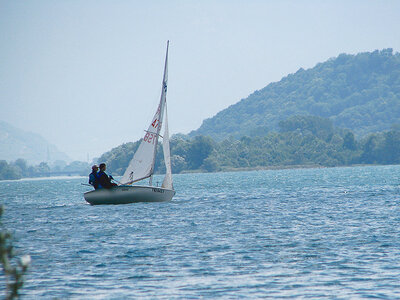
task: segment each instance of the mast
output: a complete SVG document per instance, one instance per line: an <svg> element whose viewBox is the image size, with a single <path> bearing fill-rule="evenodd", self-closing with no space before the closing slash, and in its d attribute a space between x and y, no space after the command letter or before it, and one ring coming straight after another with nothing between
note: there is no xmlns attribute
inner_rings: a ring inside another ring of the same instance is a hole
<svg viewBox="0 0 400 300"><path fill-rule="evenodd" d="M149 181L149 185L152 185L152 183L154 168L156 158L158 141L160 134L161 129L163 122L163 118L166 99L167 88L168 82L168 59L169 39L167 42L166 56L165 58L164 71L162 85L162 92L161 92L159 108L160 110L159 120L159 125L157 128L155 147L151 169L150 177Z"/></svg>
<svg viewBox="0 0 400 300"><path fill-rule="evenodd" d="M120 183L129 185L135 182L148 178L150 178L150 185L151 185L157 151L157 147L164 116L166 105L166 98L168 78L168 54L169 42L168 40L166 54L160 101L154 116L151 121L147 130L145 130L145 134L139 146L125 171Z"/></svg>

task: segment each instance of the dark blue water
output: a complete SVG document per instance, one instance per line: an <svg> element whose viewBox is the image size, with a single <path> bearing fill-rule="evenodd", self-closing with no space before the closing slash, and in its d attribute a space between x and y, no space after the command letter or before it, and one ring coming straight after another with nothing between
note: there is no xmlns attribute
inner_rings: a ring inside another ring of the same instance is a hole
<svg viewBox="0 0 400 300"><path fill-rule="evenodd" d="M170 203L143 203L115 206L89 206L84 200L82 194L88 188L80 185L86 178L12 181L0 182L0 198L7 208L2 223L14 232L19 252L32 255L32 262L23 291L25 299L40 298L112 299L133 298L285 298L400 298L400 166L281 170L210 174L174 175L176 195Z"/></svg>

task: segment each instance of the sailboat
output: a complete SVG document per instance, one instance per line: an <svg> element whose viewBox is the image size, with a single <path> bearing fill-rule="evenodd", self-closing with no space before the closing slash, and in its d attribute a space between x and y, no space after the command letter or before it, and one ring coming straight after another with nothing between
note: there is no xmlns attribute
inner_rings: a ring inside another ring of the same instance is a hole
<svg viewBox="0 0 400 300"><path fill-rule="evenodd" d="M139 202L159 202L170 201L176 193L173 187L170 152L167 111L166 99L168 79L168 54L169 40L167 46L161 95L159 103L155 114L151 121L149 126L144 135L138 148L123 175L118 186L113 187L109 189L98 189L84 193L85 200L92 205L109 204L123 204ZM163 141L162 145L163 149L166 173L161 188L152 184L156 154L159 137L161 137ZM149 185L132 185L135 183L145 179L149 179ZM164 125L164 132L162 137L160 134L161 130Z"/></svg>

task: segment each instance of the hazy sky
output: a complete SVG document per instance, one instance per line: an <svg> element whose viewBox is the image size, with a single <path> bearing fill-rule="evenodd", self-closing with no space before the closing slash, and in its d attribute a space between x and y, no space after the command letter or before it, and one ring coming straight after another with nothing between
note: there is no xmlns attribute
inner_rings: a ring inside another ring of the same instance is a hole
<svg viewBox="0 0 400 300"><path fill-rule="evenodd" d="M204 119L211 117L221 110L290 73L296 72L300 67L309 68L341 53L355 53L392 47L397 53L400 49L400 1L337 0L333 1L260 1L245 0L207 1L125 1L121 0L63 1L6 1L0 0L0 119L24 130L38 133L74 159L83 160L97 156L125 142L136 141L142 136L156 108L160 93L166 41L170 40L168 107L170 133L187 133L199 127Z"/></svg>

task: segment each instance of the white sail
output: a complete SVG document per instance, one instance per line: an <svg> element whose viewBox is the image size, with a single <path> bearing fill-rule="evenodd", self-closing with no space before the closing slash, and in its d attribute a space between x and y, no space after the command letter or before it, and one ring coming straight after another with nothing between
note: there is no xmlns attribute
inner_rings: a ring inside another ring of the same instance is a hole
<svg viewBox="0 0 400 300"><path fill-rule="evenodd" d="M160 122L161 109L160 104L157 111L153 118L151 123L142 140L134 156L124 174L121 180L121 184L129 184L136 181L149 177L153 174L153 170L155 153L158 141Z"/></svg>
<svg viewBox="0 0 400 300"><path fill-rule="evenodd" d="M108 189L98 189L84 193L84 197L87 202L92 205L119 204L124 204L140 202L162 202L171 201L176 192L173 188L171 167L170 150L166 97L168 77L168 50L169 42L168 42L165 62L161 96L156 112L142 140L139 146L121 180L121 184ZM163 148L166 174L161 188L152 186L152 179L158 142L163 122L164 124ZM130 184L146 178L151 178L148 185L142 184L129 186ZM165 122L164 120L164 114L165 112Z"/></svg>
<svg viewBox="0 0 400 300"><path fill-rule="evenodd" d="M129 184L150 177L153 173L157 146L163 121L163 117L166 100L168 77L168 47L169 43L168 41L165 63L161 95L159 104L156 112L139 146L121 180L121 184Z"/></svg>
<svg viewBox="0 0 400 300"><path fill-rule="evenodd" d="M165 119L164 124L165 130L164 128L163 145L164 160L165 162L166 172L162 186L163 188L172 189L173 189L172 176L171 163L170 154L169 133L168 125L168 121L167 106L165 106Z"/></svg>

